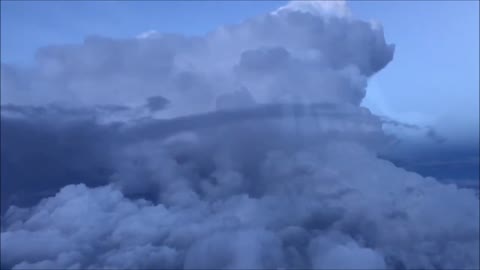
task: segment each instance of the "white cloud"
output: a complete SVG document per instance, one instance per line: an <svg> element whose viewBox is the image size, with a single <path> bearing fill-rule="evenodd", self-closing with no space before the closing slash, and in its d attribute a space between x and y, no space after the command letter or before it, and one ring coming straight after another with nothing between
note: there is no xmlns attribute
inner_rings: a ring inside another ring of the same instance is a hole
<svg viewBox="0 0 480 270"><path fill-rule="evenodd" d="M281 7L272 13L277 14L287 11L298 11L308 13L319 16L334 16L343 18L351 15L351 11L347 5L346 1L342 0L326 1L305 1L300 0L296 1L289 1L286 5Z"/></svg>
<svg viewBox="0 0 480 270"><path fill-rule="evenodd" d="M276 15L269 14L253 18L237 25L225 26L202 37L186 37L178 35L163 35L149 31L143 36L156 37L119 40L102 37L88 37L83 44L52 46L40 49L37 54L37 63L27 72L17 67L9 67L2 76L2 103L27 104L38 105L56 103L72 106L84 105L117 104L137 106L152 96L161 96L170 101L172 105L161 114L165 117L169 117L213 110L219 97L241 89L248 91L255 103L282 102L329 102L359 104L364 96L368 77L382 68L393 58L393 46L385 43L382 30L362 21L338 18L328 20L324 17L289 9ZM310 2L328 11L344 4L331 2Z"/></svg>
<svg viewBox="0 0 480 270"><path fill-rule="evenodd" d="M149 30L144 32L143 32L136 36L136 38L141 39L151 38L157 36L161 35L160 34L158 31L154 30Z"/></svg>

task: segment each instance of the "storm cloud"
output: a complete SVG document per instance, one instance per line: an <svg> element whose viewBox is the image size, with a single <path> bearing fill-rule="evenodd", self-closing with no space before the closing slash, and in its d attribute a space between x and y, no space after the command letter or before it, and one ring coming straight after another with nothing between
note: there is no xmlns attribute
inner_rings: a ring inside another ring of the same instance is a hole
<svg viewBox="0 0 480 270"><path fill-rule="evenodd" d="M34 66L27 68L2 65L2 226L1 241L2 267L18 269L101 269L122 268L249 269L270 268L359 269L470 269L479 267L479 201L475 191L410 172L380 157L379 152L393 139L384 133L382 125L390 123L360 106L369 78L393 60L394 45L386 44L381 26L353 19L344 2L298 2L236 25L224 26L204 36L196 37L155 33L138 38L120 40L103 37L88 37L83 44L52 46L40 49Z"/></svg>

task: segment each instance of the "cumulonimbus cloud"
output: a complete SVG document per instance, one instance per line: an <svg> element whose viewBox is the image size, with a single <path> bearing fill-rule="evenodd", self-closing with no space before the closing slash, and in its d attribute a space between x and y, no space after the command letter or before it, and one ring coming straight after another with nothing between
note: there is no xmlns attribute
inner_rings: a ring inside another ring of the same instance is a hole
<svg viewBox="0 0 480 270"><path fill-rule="evenodd" d="M379 26L354 19L343 4L329 6L290 4L286 8L231 26L226 26L201 37L154 34L139 38L120 40L101 37L89 38L82 44L46 47L38 52L36 65L29 69L2 65L2 228L1 241L2 267L21 269L179 268L208 269L310 268L319 269L467 269L479 267L479 204L475 192L407 171L378 156L378 150L389 140L382 130L382 120L359 105L364 96L368 79L393 59L393 45L388 45Z"/></svg>

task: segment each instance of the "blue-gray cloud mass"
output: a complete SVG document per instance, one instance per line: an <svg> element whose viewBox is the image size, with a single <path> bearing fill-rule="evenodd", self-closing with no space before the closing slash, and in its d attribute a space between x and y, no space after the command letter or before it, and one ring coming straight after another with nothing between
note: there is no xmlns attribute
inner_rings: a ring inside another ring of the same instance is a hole
<svg viewBox="0 0 480 270"><path fill-rule="evenodd" d="M386 43L381 26L353 18L344 3L320 2L305 4L299 2L236 25L224 26L204 36L190 37L156 32L136 38L119 40L106 37L89 37L82 44L54 45L39 50L34 66L23 68L2 64L1 159L2 210L1 267L17 269L221 269L302 268L325 269L470 269L479 268L479 202L474 190L443 182L408 171L381 157L382 150L395 140L381 128L389 122L360 106L369 78L393 60L394 46Z"/></svg>

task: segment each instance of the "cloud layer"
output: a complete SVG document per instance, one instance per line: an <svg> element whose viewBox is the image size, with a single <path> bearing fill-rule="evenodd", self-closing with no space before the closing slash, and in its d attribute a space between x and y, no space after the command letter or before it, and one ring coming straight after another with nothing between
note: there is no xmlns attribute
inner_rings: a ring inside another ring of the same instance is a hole
<svg viewBox="0 0 480 270"><path fill-rule="evenodd" d="M393 45L386 44L381 27L354 19L344 4L290 4L272 13L254 18L237 25L223 27L202 37L186 37L152 32L140 38L121 40L98 37L88 38L83 44L52 46L39 50L36 65L28 69L2 65L2 228L1 241L2 267L21 269L181 268L206 269L312 268L317 269L462 269L479 267L479 203L475 192L406 171L379 157L379 152L391 139L381 130L384 121L359 105L364 96L368 78L386 66L393 58Z"/></svg>

